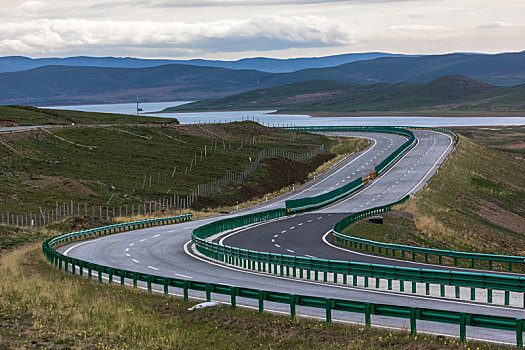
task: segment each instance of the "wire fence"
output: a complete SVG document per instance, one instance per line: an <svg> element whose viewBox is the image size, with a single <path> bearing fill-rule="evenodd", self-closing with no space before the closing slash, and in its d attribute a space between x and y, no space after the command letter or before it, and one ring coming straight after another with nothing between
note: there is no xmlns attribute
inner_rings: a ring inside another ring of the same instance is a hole
<svg viewBox="0 0 525 350"><path fill-rule="evenodd" d="M165 195L157 199L118 206L96 205L71 201L63 203L56 203L54 208L44 210L40 207L38 212L23 213L1 212L0 219L2 225L18 227L41 227L68 217L77 215L109 220L119 217L125 217L139 215L147 216L174 210L183 210L189 208L202 196L213 194L225 188L232 183L240 184L259 167L264 158L279 157L300 162L307 161L325 152L325 144L303 153L295 153L276 148L262 150L256 159L251 162L240 173L230 172L220 179L197 185L195 189L186 195Z"/></svg>

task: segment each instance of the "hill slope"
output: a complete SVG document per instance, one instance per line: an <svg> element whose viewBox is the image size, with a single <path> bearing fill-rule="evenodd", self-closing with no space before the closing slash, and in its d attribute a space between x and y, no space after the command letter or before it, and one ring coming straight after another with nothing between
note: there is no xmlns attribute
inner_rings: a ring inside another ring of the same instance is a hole
<svg viewBox="0 0 525 350"><path fill-rule="evenodd" d="M369 111L449 110L506 111L525 111L525 86L519 86L511 88L498 87L480 82L464 76L454 75L439 78L427 83L381 83L370 85L362 85L330 81L312 81L295 83L279 87L252 91L219 99L200 101L167 109L164 112L193 111L260 109L277 109L281 112L338 113L347 113Z"/></svg>
<svg viewBox="0 0 525 350"><path fill-rule="evenodd" d="M107 68L85 67L48 66L26 71L9 73L0 73L0 104L38 104L42 105L125 102L133 101L138 94L144 102L153 101L192 100L222 97L255 89L272 87L309 80L335 80L363 84L373 84L379 82L426 82L445 75L462 74L487 83L506 86L521 84L525 83L525 52L515 54L481 55L457 54L436 56L389 58L382 58L345 64L336 67L300 70L292 73L269 73L252 70L233 70L229 69L176 64L147 68Z"/></svg>

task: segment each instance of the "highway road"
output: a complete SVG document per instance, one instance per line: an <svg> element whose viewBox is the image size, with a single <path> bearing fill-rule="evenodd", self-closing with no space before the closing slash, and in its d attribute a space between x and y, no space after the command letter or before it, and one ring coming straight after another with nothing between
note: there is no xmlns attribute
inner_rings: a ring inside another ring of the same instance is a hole
<svg viewBox="0 0 525 350"><path fill-rule="evenodd" d="M218 218L207 218L179 224L139 230L107 236L62 247L58 250L69 256L99 264L147 273L214 283L225 283L237 286L307 295L315 295L352 300L493 315L516 317L525 317L525 311L518 308L486 304L464 300L453 300L421 295L414 295L318 282L306 281L240 270L201 258L191 248L191 230ZM452 149L452 139L447 135L430 131L414 130L418 143L408 154L386 173L360 192L329 207L313 213L292 216L261 225L254 225L224 238L224 243L244 247L290 254L316 257L343 256L351 253L331 247L322 239L336 220L353 211L388 203L398 199L409 193L416 193L426 182ZM374 141L368 149L345 160L325 174L297 191L250 209L248 211L283 207L283 201L288 198L322 193L343 184L343 180L353 180L360 171L370 171L374 163L379 162L404 141L403 137L387 134L365 134ZM467 336L479 339L502 342L515 343L515 333L468 327ZM418 330L436 334L459 335L459 326L418 321ZM396 319L373 317L371 324L397 328L408 328L407 322ZM351 313L333 312L334 320L349 322L363 322L363 316ZM298 314L324 317L324 310L298 308ZM279 312L288 312L286 305L267 303L264 307ZM239 299L237 304L255 308L254 301ZM368 258L373 260L382 258L361 255L353 258ZM407 264L398 260L390 260L388 264ZM193 292L194 297L204 297L201 292ZM182 293L175 289L173 293Z"/></svg>

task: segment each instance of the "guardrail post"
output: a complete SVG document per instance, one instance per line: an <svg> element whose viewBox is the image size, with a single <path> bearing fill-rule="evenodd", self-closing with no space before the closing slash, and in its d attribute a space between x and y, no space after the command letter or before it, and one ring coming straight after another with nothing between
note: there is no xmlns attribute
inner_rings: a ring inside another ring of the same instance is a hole
<svg viewBox="0 0 525 350"><path fill-rule="evenodd" d="M442 265L443 263L442 259L442 255L438 255L438 261L439 265Z"/></svg>
<svg viewBox="0 0 525 350"><path fill-rule="evenodd" d="M425 294L428 295L430 294L430 284L427 282L425 285Z"/></svg>
<svg viewBox="0 0 525 350"><path fill-rule="evenodd" d="M410 329L412 337L417 335L417 331L416 314L416 309L414 308L410 308Z"/></svg>
<svg viewBox="0 0 525 350"><path fill-rule="evenodd" d="M153 292L152 291L152 280L153 276L152 275L148 275L147 278L147 288L149 293Z"/></svg>
<svg viewBox="0 0 525 350"><path fill-rule="evenodd" d="M488 303L492 303L492 289L488 289L487 292L487 301Z"/></svg>
<svg viewBox="0 0 525 350"><path fill-rule="evenodd" d="M388 290L392 290L392 279L388 279Z"/></svg>
<svg viewBox="0 0 525 350"><path fill-rule="evenodd" d="M466 314L464 313L460 313L459 317L460 323L460 340L461 342L465 342L466 338Z"/></svg>
<svg viewBox="0 0 525 350"><path fill-rule="evenodd" d="M293 318L295 317L296 313L296 296L294 294L290 294L290 317Z"/></svg>
<svg viewBox="0 0 525 350"><path fill-rule="evenodd" d="M125 273L124 270L118 270L120 271L119 274L120 281L121 287L123 287L125 283L125 275L124 277Z"/></svg>
<svg viewBox="0 0 525 350"><path fill-rule="evenodd" d="M108 272L108 284L112 284L113 278L113 270L111 267Z"/></svg>
<svg viewBox="0 0 525 350"><path fill-rule="evenodd" d="M189 285L188 287L189 282L186 280L184 280L183 283L183 295L184 301L188 301L188 289Z"/></svg>
<svg viewBox="0 0 525 350"><path fill-rule="evenodd" d="M370 327L371 325L371 319L372 305L369 303L365 303L365 325L366 327Z"/></svg>
<svg viewBox="0 0 525 350"><path fill-rule="evenodd" d="M507 306L509 305L510 297L510 292L507 290L506 289L504 296L504 305Z"/></svg>
<svg viewBox="0 0 525 350"><path fill-rule="evenodd" d="M523 321L521 318L517 318L519 319L516 319L516 345L518 348L522 348L523 346Z"/></svg>
<svg viewBox="0 0 525 350"><path fill-rule="evenodd" d="M208 283L206 283L206 300L207 302L211 301L211 294L212 284Z"/></svg>
<svg viewBox="0 0 525 350"><path fill-rule="evenodd" d="M475 300L476 294L476 289L475 287L471 287L471 300Z"/></svg>
<svg viewBox="0 0 525 350"><path fill-rule="evenodd" d="M167 296L169 292L169 285L170 279L168 277L164 277L163 280L163 289L164 295L166 295Z"/></svg>
<svg viewBox="0 0 525 350"><path fill-rule="evenodd" d="M440 287L440 295L441 297L445 297L445 285L441 284Z"/></svg>
<svg viewBox="0 0 525 350"><path fill-rule="evenodd" d="M137 288L137 273L135 272L133 272L132 277L133 283L133 287L136 288Z"/></svg>
<svg viewBox="0 0 525 350"><path fill-rule="evenodd" d="M509 272L512 272L513 271L513 267L512 262L509 262L508 264L509 268Z"/></svg>
<svg viewBox="0 0 525 350"><path fill-rule="evenodd" d="M459 286L455 286L455 296L456 298L460 298L460 288Z"/></svg>
<svg viewBox="0 0 525 350"><path fill-rule="evenodd" d="M265 293L263 291L259 290L258 293L258 311L259 313L263 313L264 309L264 301Z"/></svg>
<svg viewBox="0 0 525 350"><path fill-rule="evenodd" d="M404 292L404 282L406 281L400 280L399 281L399 288L400 292Z"/></svg>
<svg viewBox="0 0 525 350"><path fill-rule="evenodd" d="M231 287L230 291L231 303L231 308L234 309L236 308L236 296L238 291L238 287Z"/></svg>
<svg viewBox="0 0 525 350"><path fill-rule="evenodd" d="M332 309L332 299L328 298L326 298L325 310L326 312L326 322L330 324L331 323L332 323L331 311Z"/></svg>
<svg viewBox="0 0 525 350"><path fill-rule="evenodd" d="M417 291L417 285L415 281L412 281L412 292L414 295Z"/></svg>

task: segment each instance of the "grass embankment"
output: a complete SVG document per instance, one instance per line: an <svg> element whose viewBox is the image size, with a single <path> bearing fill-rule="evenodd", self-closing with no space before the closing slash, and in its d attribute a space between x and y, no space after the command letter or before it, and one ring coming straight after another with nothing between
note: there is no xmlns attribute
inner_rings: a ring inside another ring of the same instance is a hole
<svg viewBox="0 0 525 350"><path fill-rule="evenodd" d="M469 342L460 344L458 339L422 335L412 338L405 332L392 331L337 324L328 325L324 322L265 313L261 315L254 311L240 308L233 310L226 305L191 312L187 310L195 301L185 302L181 299L152 295L132 289L105 285L61 272L49 265L42 256L40 244L23 245L60 232L52 229L42 233L35 231L22 231L3 228L19 238L16 244L20 249L8 252L3 244L0 249L0 342L0 349L28 348L81 349L228 349L236 348L249 349L257 348L266 349L379 349L458 349L471 348L482 349L505 348L489 344ZM71 228L72 222L61 223L62 228Z"/></svg>
<svg viewBox="0 0 525 350"><path fill-rule="evenodd" d="M357 138L340 138L340 143L332 148L330 152L318 156L311 161L301 163L286 159L270 158L263 160L262 165L255 173L250 176L241 184L237 184L231 185L221 191L206 197L202 197L193 205L197 209L201 209L233 206L238 199L241 204L240 207L243 208L264 200L267 193L268 199L272 198L292 190L292 184L295 184L295 189L298 189L302 183L314 177L314 173L318 175L325 171L348 155L364 149L369 146L369 140ZM221 208L222 211L226 211L230 208Z"/></svg>
<svg viewBox="0 0 525 350"><path fill-rule="evenodd" d="M118 206L170 197L174 194L185 196L199 184L219 179L230 172L239 173L264 149L277 148L296 153L302 153L324 144L328 147L335 142L324 136L274 128L268 128L252 122L227 124L183 125L161 127L145 126L95 127L68 127L48 130L62 140L42 130L0 135L0 158L3 164L0 176L0 212L29 213L54 208L56 204L71 201L96 205ZM335 156L329 152L310 161L302 163L280 159L268 159L253 175L253 179L217 197L205 205L226 206L252 199L257 196L306 179L307 175L322 163ZM278 173L277 181L262 181L266 174ZM288 176L278 172L285 168ZM80 145L97 147L88 148Z"/></svg>
<svg viewBox="0 0 525 350"><path fill-rule="evenodd" d="M452 129L471 139L482 144L514 155L515 156L525 156L525 126L491 126L487 127L457 127Z"/></svg>
<svg viewBox="0 0 525 350"><path fill-rule="evenodd" d="M433 177L426 188L415 197L403 204L396 207L397 211L385 214L385 225L381 226L362 221L348 228L345 232L350 235L378 241L469 252L525 256L525 162L520 159L499 150L487 147L472 141L462 136L456 150L443 165L438 174ZM487 268L489 263L478 263L476 267ZM508 268L499 265L495 262L494 268ZM444 258L444 262L453 263L451 259ZM437 258L431 257L431 262L437 262ZM467 266L468 262L462 261L463 266Z"/></svg>
<svg viewBox="0 0 525 350"><path fill-rule="evenodd" d="M63 125L71 125L72 123L84 125L111 124L167 124L172 123L179 124L176 119L117 114L88 112L65 110L44 109L31 106L25 106L11 105L9 106L0 106L0 127L19 126Z"/></svg>

